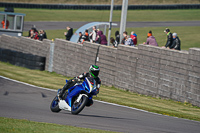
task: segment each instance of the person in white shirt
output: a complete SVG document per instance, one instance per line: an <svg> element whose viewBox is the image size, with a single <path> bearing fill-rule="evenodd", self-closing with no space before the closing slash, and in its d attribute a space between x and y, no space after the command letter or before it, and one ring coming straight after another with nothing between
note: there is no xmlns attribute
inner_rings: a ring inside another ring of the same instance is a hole
<svg viewBox="0 0 200 133"><path fill-rule="evenodd" d="M93 31L90 33L89 38L90 36L90 41L91 43L95 42L97 34L96 26L93 26Z"/></svg>

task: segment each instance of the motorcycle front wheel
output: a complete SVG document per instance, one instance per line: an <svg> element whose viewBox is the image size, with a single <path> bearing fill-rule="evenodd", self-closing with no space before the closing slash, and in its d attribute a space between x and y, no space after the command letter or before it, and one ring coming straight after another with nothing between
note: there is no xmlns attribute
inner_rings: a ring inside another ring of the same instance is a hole
<svg viewBox="0 0 200 133"><path fill-rule="evenodd" d="M56 112L57 113L61 111L61 109L59 107L58 103L59 101L57 96L56 96L51 103L50 108L52 112Z"/></svg>
<svg viewBox="0 0 200 133"><path fill-rule="evenodd" d="M88 101L88 98L87 97L83 95L80 101L78 103L77 100L74 101L72 105L71 112L72 114L76 115L80 113L84 108L86 105Z"/></svg>

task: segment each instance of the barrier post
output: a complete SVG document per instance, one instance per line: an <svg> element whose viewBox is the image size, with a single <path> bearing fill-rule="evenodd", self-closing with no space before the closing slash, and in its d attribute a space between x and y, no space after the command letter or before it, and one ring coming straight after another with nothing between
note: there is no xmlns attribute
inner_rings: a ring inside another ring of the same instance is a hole
<svg viewBox="0 0 200 133"><path fill-rule="evenodd" d="M53 71L53 58L54 52L54 48L55 42L54 44L53 38L50 44L50 49L49 58L49 62L48 71L51 72Z"/></svg>

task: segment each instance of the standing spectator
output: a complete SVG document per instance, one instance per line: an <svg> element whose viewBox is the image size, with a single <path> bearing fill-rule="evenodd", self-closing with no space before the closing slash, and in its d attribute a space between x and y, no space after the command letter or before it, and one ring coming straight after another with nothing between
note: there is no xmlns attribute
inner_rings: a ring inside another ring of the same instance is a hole
<svg viewBox="0 0 200 133"><path fill-rule="evenodd" d="M124 38L122 39L121 44L125 44L125 40L127 39L127 32L125 30L123 33Z"/></svg>
<svg viewBox="0 0 200 133"><path fill-rule="evenodd" d="M5 28L8 29L9 25L9 21L7 19L5 23L5 16L2 22L1 23L4 30ZM5 25L6 25L6 26L5 27Z"/></svg>
<svg viewBox="0 0 200 133"><path fill-rule="evenodd" d="M172 44L173 41L172 34L170 31L171 30L167 28L163 31L167 34L167 41L165 46L166 48L170 48Z"/></svg>
<svg viewBox="0 0 200 133"><path fill-rule="evenodd" d="M137 45L137 35L133 30L131 33L131 37L134 43L134 45Z"/></svg>
<svg viewBox="0 0 200 133"><path fill-rule="evenodd" d="M116 31L115 34L115 41L117 41L117 46L119 44L120 40L120 38L119 31Z"/></svg>
<svg viewBox="0 0 200 133"><path fill-rule="evenodd" d="M77 43L83 44L81 43L83 43L83 39L82 36L83 36L81 32L79 32L79 38Z"/></svg>
<svg viewBox="0 0 200 133"><path fill-rule="evenodd" d="M152 36L152 31L148 31L150 32L147 34L147 39L146 44L144 41L143 45L144 44L155 46L158 46L157 42L154 36Z"/></svg>
<svg viewBox="0 0 200 133"><path fill-rule="evenodd" d="M38 36L40 41L43 41L43 39L47 39L46 32L44 30L40 30L39 35L40 36Z"/></svg>
<svg viewBox="0 0 200 133"><path fill-rule="evenodd" d="M45 31L43 29L44 39L47 39L47 35Z"/></svg>
<svg viewBox="0 0 200 133"><path fill-rule="evenodd" d="M177 33L174 33L172 34L173 38L173 42L170 48L170 49L181 50L181 49L180 46L181 48L181 43L179 37L178 38Z"/></svg>
<svg viewBox="0 0 200 133"><path fill-rule="evenodd" d="M89 37L90 35L90 41L91 43L95 42L95 41L97 34L96 26L93 26L93 31L90 33Z"/></svg>
<svg viewBox="0 0 200 133"><path fill-rule="evenodd" d="M102 33L104 32L100 31L98 32L97 33L97 37L95 41L96 43L104 45L107 45L107 41L106 36Z"/></svg>
<svg viewBox="0 0 200 133"><path fill-rule="evenodd" d="M66 38L67 41L68 39L68 42L71 38L73 34L73 28L71 28L68 26L65 28L69 31L68 32L64 32L64 34Z"/></svg>
<svg viewBox="0 0 200 133"><path fill-rule="evenodd" d="M129 37L128 35L125 41L124 45L135 46L133 41L131 37L130 39L130 35Z"/></svg>
<svg viewBox="0 0 200 133"><path fill-rule="evenodd" d="M88 41L89 42L90 41L89 38L88 30L85 30L85 34L86 35L82 36L83 41L82 44L84 41Z"/></svg>
<svg viewBox="0 0 200 133"><path fill-rule="evenodd" d="M112 36L110 39L110 43L113 44L113 47L117 48L118 44L117 40L115 40Z"/></svg>

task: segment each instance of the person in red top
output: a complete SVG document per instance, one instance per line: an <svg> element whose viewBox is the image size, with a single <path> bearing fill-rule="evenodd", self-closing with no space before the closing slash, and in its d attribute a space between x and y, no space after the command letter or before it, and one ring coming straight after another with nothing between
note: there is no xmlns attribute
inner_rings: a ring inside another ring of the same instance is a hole
<svg viewBox="0 0 200 133"><path fill-rule="evenodd" d="M32 29L30 33L31 34L30 37L32 39L38 40L39 38L38 33L33 31Z"/></svg>
<svg viewBox="0 0 200 133"><path fill-rule="evenodd" d="M134 43L134 45L137 45L137 35L133 30L131 33L131 36L130 36L132 39Z"/></svg>
<svg viewBox="0 0 200 133"><path fill-rule="evenodd" d="M5 28L5 17L4 19L1 23L4 30ZM9 25L9 21L7 19L6 24L6 29L8 29Z"/></svg>

